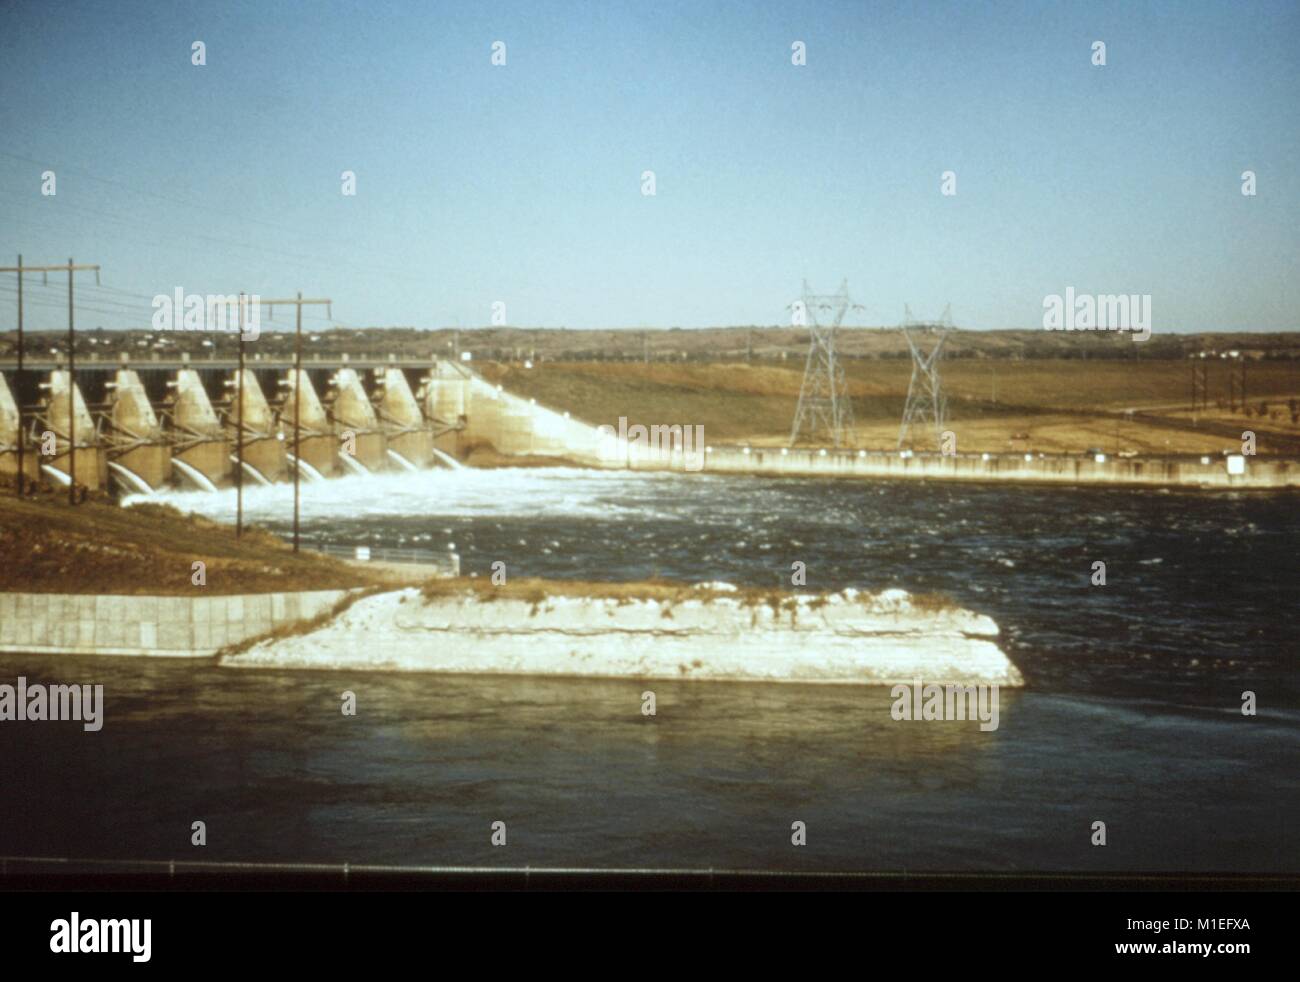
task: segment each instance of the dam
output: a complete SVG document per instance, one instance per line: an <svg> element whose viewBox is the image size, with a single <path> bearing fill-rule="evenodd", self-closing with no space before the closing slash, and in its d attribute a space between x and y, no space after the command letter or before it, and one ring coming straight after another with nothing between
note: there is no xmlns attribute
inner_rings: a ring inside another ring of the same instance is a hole
<svg viewBox="0 0 1300 982"><path fill-rule="evenodd" d="M21 380L9 365L0 365L0 475L15 474L20 440L26 481L66 487L71 433L75 442L77 483L123 496L174 488L210 490L233 486L240 465L245 486L291 481L295 468L302 480L457 466L478 449L492 451L506 464L512 458L604 469L797 477L1250 490L1300 488L1300 459L1285 456L968 453L712 444L679 439L693 429L689 423L615 430L615 419L598 425L511 393L460 362L437 358L352 359L346 354L331 360L312 358L297 372L291 360L254 357L242 369L231 359L129 361L125 358L79 361L74 385L58 360L30 360Z"/></svg>
<svg viewBox="0 0 1300 982"><path fill-rule="evenodd" d="M437 415L455 402L436 398L444 374L451 382L464 377L459 367L440 362L350 364L347 355L334 362L309 362L299 372L289 363L250 359L242 370L230 361L132 362L128 360L80 362L75 382L61 363L25 371L0 370L0 475L16 476L21 463L25 484L67 487L75 455L75 480L79 486L116 495L145 494L175 488L210 491L235 485L268 485L292 480L295 467L303 480L319 480L343 475L412 470L452 465L462 450L463 419Z"/></svg>

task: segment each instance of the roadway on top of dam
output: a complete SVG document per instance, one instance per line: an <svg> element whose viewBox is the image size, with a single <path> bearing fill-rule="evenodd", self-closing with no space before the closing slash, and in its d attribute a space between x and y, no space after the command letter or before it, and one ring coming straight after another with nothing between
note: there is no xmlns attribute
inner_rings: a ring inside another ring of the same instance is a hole
<svg viewBox="0 0 1300 982"><path fill-rule="evenodd" d="M240 360L235 356L183 357L179 355L162 356L155 354L145 357L115 355L108 358L99 353L85 353L78 351L76 359L76 371L113 371L125 367L142 370L214 369L231 370L238 368ZM441 364L454 365L459 363L446 358L391 355L365 355L355 356L347 354L323 355L317 352L303 353L302 364L307 368L344 367L363 368L400 367L429 369ZM245 366L250 368L289 369L295 366L295 356L291 353L268 356L261 353L246 354ZM40 354L24 354L23 371L55 370L66 367L67 359L66 353L58 355ZM0 357L0 371L17 371L16 356Z"/></svg>

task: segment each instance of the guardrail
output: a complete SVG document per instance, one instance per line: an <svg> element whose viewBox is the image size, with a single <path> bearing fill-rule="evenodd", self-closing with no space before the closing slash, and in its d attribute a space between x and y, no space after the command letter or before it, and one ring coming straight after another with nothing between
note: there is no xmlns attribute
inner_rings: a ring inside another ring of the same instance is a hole
<svg viewBox="0 0 1300 982"><path fill-rule="evenodd" d="M428 566L437 567L444 575L458 576L460 572L460 559L457 553L450 551L425 550L408 548L360 545L348 546L337 544L328 544L314 548L326 554L353 561Z"/></svg>

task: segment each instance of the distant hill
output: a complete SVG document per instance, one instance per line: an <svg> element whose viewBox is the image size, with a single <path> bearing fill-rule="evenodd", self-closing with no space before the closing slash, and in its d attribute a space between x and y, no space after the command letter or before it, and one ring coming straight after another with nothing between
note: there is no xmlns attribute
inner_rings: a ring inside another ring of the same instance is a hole
<svg viewBox="0 0 1300 982"><path fill-rule="evenodd" d="M468 350L474 360L625 361L800 361L807 355L808 332L797 327L737 327L688 329L587 329L498 327L418 329L409 327L304 329L304 351L321 354L451 356ZM1155 334L1146 342L1135 342L1129 333L1029 330L955 331L946 345L947 358L1045 359L1180 359L1203 353L1215 357L1232 350L1254 359L1300 359L1300 332L1248 333ZM78 355L100 353L101 358L126 350L138 357L154 350L165 353L187 352L203 358L210 352L231 353L236 348L234 335L197 332L110 331L89 329L77 331ZM838 346L844 358L907 358L908 346L899 328L841 327ZM278 355L292 350L293 334L264 323L262 334L249 350ZM46 354L64 349L66 335L61 332L25 332L29 353ZM17 334L11 330L0 335L0 357L13 358Z"/></svg>

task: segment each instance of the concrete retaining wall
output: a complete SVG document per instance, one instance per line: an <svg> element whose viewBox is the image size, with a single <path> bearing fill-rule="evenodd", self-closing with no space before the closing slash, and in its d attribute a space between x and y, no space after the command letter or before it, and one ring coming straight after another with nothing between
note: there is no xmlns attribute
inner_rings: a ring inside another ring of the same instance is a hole
<svg viewBox="0 0 1300 982"><path fill-rule="evenodd" d="M979 481L990 482L1079 484L1127 486L1186 486L1225 489L1263 489L1300 487L1300 460L1238 457L1243 473L1230 474L1227 457L1211 457L1203 464L1200 457L1180 458L1150 457L1119 458L1107 456L1102 463L1089 456L1062 455L987 454L959 454L917 453L906 458L897 452L844 450L714 447L705 455L705 472Z"/></svg>
<svg viewBox="0 0 1300 982"><path fill-rule="evenodd" d="M330 610L347 591L301 592L202 597L112 596L14 593L0 593L0 652L191 657L209 657L220 648Z"/></svg>

